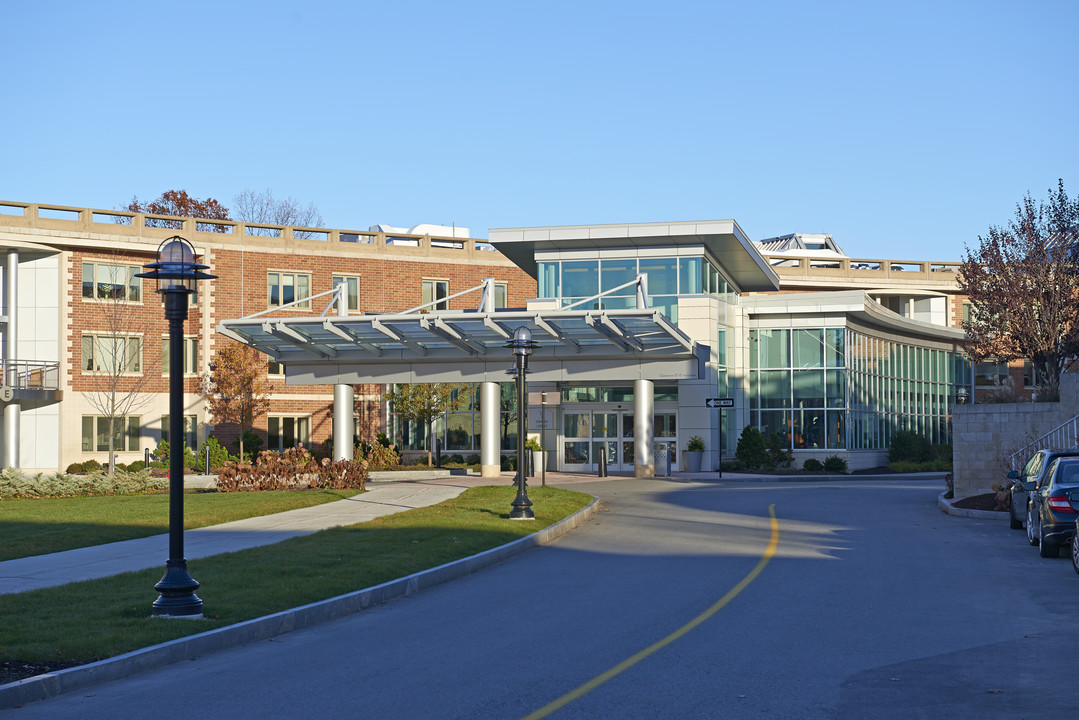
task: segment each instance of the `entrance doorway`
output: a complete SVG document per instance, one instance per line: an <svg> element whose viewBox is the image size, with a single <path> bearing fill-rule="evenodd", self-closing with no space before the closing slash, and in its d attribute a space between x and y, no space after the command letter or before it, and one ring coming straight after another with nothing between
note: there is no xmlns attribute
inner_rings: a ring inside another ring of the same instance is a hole
<svg viewBox="0 0 1079 720"><path fill-rule="evenodd" d="M608 472L632 472L634 467L635 446L634 441L634 415L632 411L609 407L588 407L583 404L563 405L562 425L563 447L563 468L568 471L587 472L597 471L601 455L606 454ZM654 418L655 438L675 440L676 413L673 409L669 412L657 411Z"/></svg>

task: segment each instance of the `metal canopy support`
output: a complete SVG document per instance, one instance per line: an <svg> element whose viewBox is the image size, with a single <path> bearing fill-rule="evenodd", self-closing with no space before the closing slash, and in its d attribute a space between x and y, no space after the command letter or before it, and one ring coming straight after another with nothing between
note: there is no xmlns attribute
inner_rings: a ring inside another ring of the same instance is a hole
<svg viewBox="0 0 1079 720"><path fill-rule="evenodd" d="M653 316L653 321L678 342L683 348L689 352L694 352L694 346L692 342L680 332L676 328L663 313L657 310Z"/></svg>
<svg viewBox="0 0 1079 720"><path fill-rule="evenodd" d="M339 328L329 320L323 322L323 328L327 331L345 340L354 344L364 350L377 356L381 357L383 353L381 348L371 343L363 342L346 328Z"/></svg>
<svg viewBox="0 0 1079 720"><path fill-rule="evenodd" d="M594 315L587 315L584 319L587 325L588 325L611 341L614 344L626 352L631 352L639 348L639 344L631 344L625 336L618 331L617 327L612 327L608 324L602 321L605 316L601 316L598 320Z"/></svg>
<svg viewBox="0 0 1079 720"><path fill-rule="evenodd" d="M512 333L505 327L488 316L484 316L483 320L485 327L486 327L507 340L512 339Z"/></svg>
<svg viewBox="0 0 1079 720"><path fill-rule="evenodd" d="M335 349L318 343L287 326L280 321L275 324L264 323L263 327L264 331L297 346L301 349L325 358L336 357L337 353Z"/></svg>
<svg viewBox="0 0 1079 720"><path fill-rule="evenodd" d="M420 319L420 326L459 348L471 355L486 355L486 347L465 338L455 329L437 317L432 320L425 316Z"/></svg>
<svg viewBox="0 0 1079 720"><path fill-rule="evenodd" d="M229 329L220 323L217 328L218 332L233 340L250 346L266 354L275 361L279 360L280 356L275 348L259 343L249 336L240 332Z"/></svg>
<svg viewBox="0 0 1079 720"><path fill-rule="evenodd" d="M572 338L567 337L557 325L548 322L538 315L531 318L535 324L564 345L572 349L579 354L581 351L580 343Z"/></svg>
<svg viewBox="0 0 1079 720"><path fill-rule="evenodd" d="M376 318L371 321L372 327L395 341L400 343L422 356L427 354L427 349L421 344L406 338L395 328L382 322Z"/></svg>

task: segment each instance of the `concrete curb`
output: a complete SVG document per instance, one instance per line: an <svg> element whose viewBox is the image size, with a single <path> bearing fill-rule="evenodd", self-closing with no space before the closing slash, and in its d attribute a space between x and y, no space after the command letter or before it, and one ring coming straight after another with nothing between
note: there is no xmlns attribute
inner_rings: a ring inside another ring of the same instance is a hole
<svg viewBox="0 0 1079 720"><path fill-rule="evenodd" d="M1002 519L1007 518L1007 513L995 511L989 511L959 508L955 507L950 500L945 497L946 491L938 495L938 505L943 512L950 515L961 517L991 519Z"/></svg>
<svg viewBox="0 0 1079 720"><path fill-rule="evenodd" d="M398 597L406 596L490 566L532 548L547 544L576 528L595 515L599 501L595 498L588 506L560 522L531 535L481 553L372 587L258 618L145 648L107 659L29 678L0 686L0 709L8 709L128 676L206 654L265 639L347 616Z"/></svg>

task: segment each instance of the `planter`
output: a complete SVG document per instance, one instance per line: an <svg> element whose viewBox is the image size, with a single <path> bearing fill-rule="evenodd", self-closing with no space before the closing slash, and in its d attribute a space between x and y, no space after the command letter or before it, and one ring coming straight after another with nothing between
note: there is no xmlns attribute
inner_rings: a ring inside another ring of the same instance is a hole
<svg viewBox="0 0 1079 720"><path fill-rule="evenodd" d="M536 475L541 474L545 465L545 459L546 451L541 450L537 451L533 450L532 453L533 470Z"/></svg>
<svg viewBox="0 0 1079 720"><path fill-rule="evenodd" d="M704 453L703 451L685 451L686 463L686 472L700 472L701 470Z"/></svg>

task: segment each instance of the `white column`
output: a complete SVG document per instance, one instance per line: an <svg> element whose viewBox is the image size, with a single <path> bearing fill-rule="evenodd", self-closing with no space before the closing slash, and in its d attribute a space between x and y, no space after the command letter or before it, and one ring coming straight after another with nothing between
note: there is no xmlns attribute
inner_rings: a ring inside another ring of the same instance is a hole
<svg viewBox="0 0 1079 720"><path fill-rule="evenodd" d="M479 384L480 400L481 434L481 477L498 477L501 473L499 441L500 399L499 384L495 382L483 382Z"/></svg>
<svg viewBox="0 0 1079 720"><path fill-rule="evenodd" d="M354 390L352 384L335 384L334 388L333 457L334 461L345 460L353 461L354 451L353 439L355 434L354 421ZM347 302L347 290L344 283L339 283L338 308L337 316L346 317L348 313Z"/></svg>
<svg viewBox="0 0 1079 720"><path fill-rule="evenodd" d="M4 384L14 388L17 384L17 371L15 363L17 356L18 312L17 304L18 292L18 275L19 257L17 249L8 249L5 277L4 294L4 302L8 319L4 339L5 344L4 349L5 371ZM3 466L16 468L21 467L19 453L21 408L18 401L12 400L5 405L4 412Z"/></svg>
<svg viewBox="0 0 1079 720"><path fill-rule="evenodd" d="M655 476L654 457L654 389L653 382L649 380L639 379L634 382L634 473L635 477L648 478Z"/></svg>

